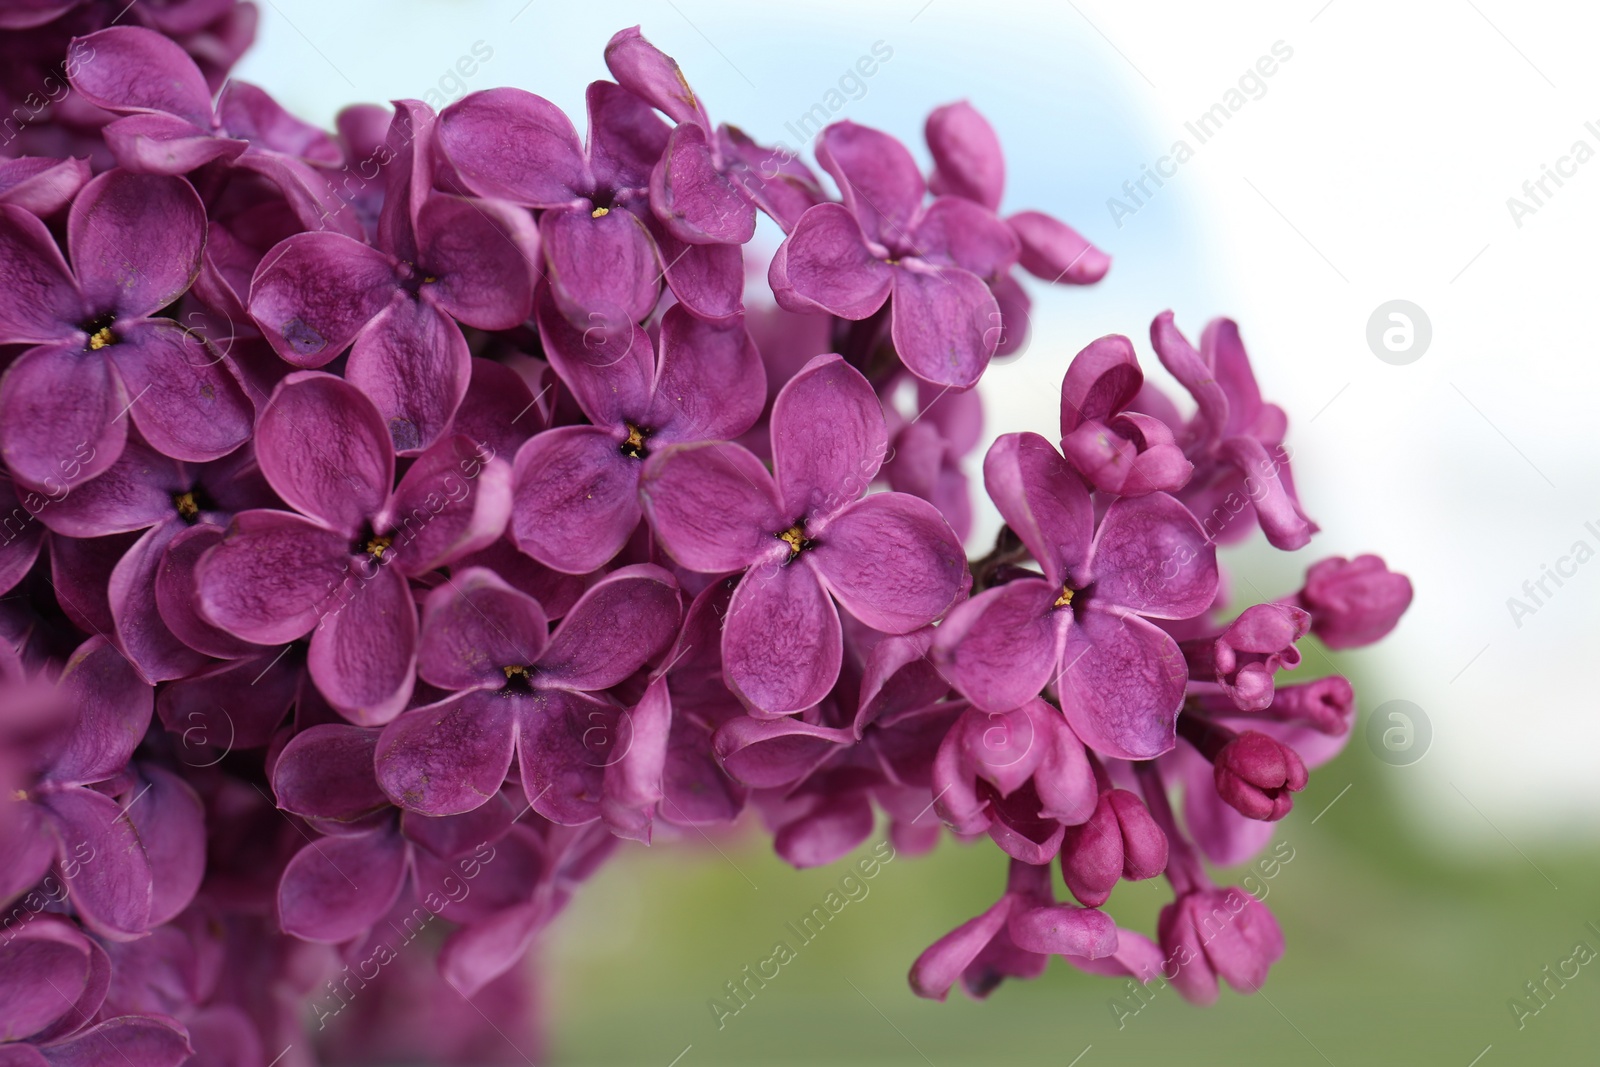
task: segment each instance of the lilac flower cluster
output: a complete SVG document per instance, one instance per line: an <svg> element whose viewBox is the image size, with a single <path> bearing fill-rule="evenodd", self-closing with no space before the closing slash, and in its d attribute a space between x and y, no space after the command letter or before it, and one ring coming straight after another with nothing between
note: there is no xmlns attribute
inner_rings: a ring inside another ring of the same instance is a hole
<svg viewBox="0 0 1600 1067"><path fill-rule="evenodd" d="M1203 862L1237 863L1262 848L1308 774L1345 742L1355 704L1343 678L1281 684L1308 633L1339 649L1382 638L1410 602L1410 584L1373 556L1317 562L1299 592L1237 612L1225 606L1215 548L1259 528L1278 549L1301 549L1316 530L1296 499L1281 410L1262 400L1234 323L1214 321L1194 348L1165 313L1150 328L1155 354L1194 399L1191 416L1145 382L1127 337L1095 340L1065 370L1059 439L1008 433L983 458L984 487L1006 522L993 553L966 559L974 506L962 465L982 436L975 386L990 361L1022 349L1029 301L1015 268L1050 283L1093 284L1110 261L1067 225L1036 211L999 215L1006 172L994 130L965 102L936 109L926 126L931 175L890 135L845 121L823 130L815 153L838 198L804 162L712 120L676 64L629 28L605 48L612 80L589 85L586 137L549 101L515 88L474 92L438 113L416 100L346 109L333 135L292 118L258 88L222 77L253 33L254 8L222 0L138 4L128 19L100 0L2 0L0 93L16 120L0 162L0 701L0 1066L308 1063L391 1051L483 1062L483 1019L523 1057L534 1045L523 959L580 884L624 841L731 824L751 807L794 866L830 864L867 840L881 814L899 851L988 835L1010 862L1001 899L917 959L910 984L925 997L1040 973L1052 954L1093 973L1165 978L1194 1000L1258 986L1283 944L1268 910L1214 886ZM1151 941L1098 911L1120 881L1165 875L1175 891ZM758 214L784 234L766 272L774 302L744 303Z"/></svg>

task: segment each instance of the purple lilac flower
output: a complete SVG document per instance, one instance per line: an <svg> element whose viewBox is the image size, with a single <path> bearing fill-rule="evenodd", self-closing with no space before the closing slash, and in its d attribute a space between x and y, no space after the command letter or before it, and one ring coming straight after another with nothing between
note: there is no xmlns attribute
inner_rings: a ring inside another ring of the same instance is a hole
<svg viewBox="0 0 1600 1067"><path fill-rule="evenodd" d="M0 296L0 342L34 345L8 366L0 385L0 452L17 480L45 489L73 470L73 482L104 472L116 461L128 436L128 417L155 449L178 460L212 460L236 448L249 434L251 409L227 361L171 320L155 316L186 290L196 275L205 229L204 206L184 179L110 171L88 183L73 202L66 231L72 269L39 219L17 207L0 206L0 276L9 279Z"/></svg>
<svg viewBox="0 0 1600 1067"><path fill-rule="evenodd" d="M953 611L935 637L935 657L955 685L979 708L999 713L1018 707L1052 684L1073 731L1102 756L1147 760L1173 747L1186 670L1177 643L1149 619L1187 619L1209 608L1217 589L1216 555L1190 512L1164 492L1118 499L1107 508L1096 529L1093 505L1083 483L1045 439L1029 433L1000 437L985 459L985 485L1011 528L1043 569L1043 575L1023 577L983 592Z"/></svg>
<svg viewBox="0 0 1600 1067"><path fill-rule="evenodd" d="M591 424L559 427L533 436L516 455L511 536L522 550L552 568L574 574L588 574L608 562L623 546L640 522L639 483L647 457L672 444L734 439L754 425L765 403L766 385L762 362L739 316L719 323L698 320L677 304L661 318L659 362L645 330L611 331L602 339L576 330L547 296L541 296L538 318L545 354Z"/></svg>
<svg viewBox="0 0 1600 1067"><path fill-rule="evenodd" d="M1403 575L1389 571L1380 557L1369 554L1348 561L1339 556L1319 561L1308 569L1305 585L1294 601L1311 614L1311 629L1330 649L1344 649L1363 646L1379 640L1390 632L1411 602L1413 592L1411 582Z"/></svg>
<svg viewBox="0 0 1600 1067"><path fill-rule="evenodd" d="M196 571L198 607L205 620L247 641L278 645L312 633L308 661L311 678L333 706L357 723L380 724L398 715L412 692L416 659L416 609L407 580L490 544L502 532L509 509L509 468L504 460L483 456L466 437L445 437L415 461L396 487L389 432L378 409L352 385L329 374L302 371L285 378L257 423L257 458L268 484L295 512L256 508L234 515L222 540L209 549Z"/></svg>
<svg viewBox="0 0 1600 1067"><path fill-rule="evenodd" d="M780 306L796 312L827 312L850 320L865 319L890 302L890 330L896 351L913 374L935 384L967 389L975 384L995 352L1003 332L999 307L984 280L1005 274L1021 251L1016 236L987 209L960 197L940 197L924 207L927 186L906 147L884 133L846 121L826 128L817 148L818 161L840 186L843 204L819 204L802 214L773 259L768 278Z"/></svg>
<svg viewBox="0 0 1600 1067"><path fill-rule="evenodd" d="M1063 454L1094 490L1110 494L1133 496L1155 491L1178 492L1186 485L1194 468L1175 442L1172 429L1158 418L1126 409L1137 398L1144 381L1130 341L1118 334L1093 341L1074 358L1063 383L1061 405L1061 442Z"/></svg>
<svg viewBox="0 0 1600 1067"><path fill-rule="evenodd" d="M818 702L832 688L840 669L843 640L835 600L860 622L887 633L908 633L932 622L963 592L967 576L959 546L943 517L928 502L900 493L863 494L883 462L888 435L879 403L865 377L834 354L816 357L783 388L773 405L771 435L775 471L771 475L752 453L733 443L678 445L650 456L641 482L645 511L664 548L685 568L703 573L746 572L731 600L721 642L728 683L748 704L771 715L797 712Z"/></svg>

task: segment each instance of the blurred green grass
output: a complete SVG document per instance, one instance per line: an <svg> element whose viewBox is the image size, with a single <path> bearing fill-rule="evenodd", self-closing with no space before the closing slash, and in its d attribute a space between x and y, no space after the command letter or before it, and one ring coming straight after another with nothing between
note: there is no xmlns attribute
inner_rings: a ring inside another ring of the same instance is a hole
<svg viewBox="0 0 1600 1067"><path fill-rule="evenodd" d="M1382 764L1356 733L1342 757L1318 771L1277 834L1295 854L1271 882L1267 901L1283 926L1289 949L1258 996L1225 992L1212 1008L1194 1008L1166 989L1120 1026L1110 1000L1127 994L1121 982L1084 976L1057 960L1039 981L1006 983L983 1003L955 994L943 1005L917 999L906 986L906 969L928 943L993 902L1004 879L1004 858L991 845L963 846L948 839L929 857L899 857L870 882L866 898L848 904L812 942L802 946L787 929L835 887L848 861L814 871L792 871L753 830L712 845L691 831L683 841L628 849L582 890L542 951L552 1063L586 1065L724 1064L936 1065L1049 1064L1057 1067L1180 1062L1189 1067L1226 1064L1447 1065L1486 1067L1600 1064L1600 959L1585 966L1520 1027L1507 1002L1517 996L1536 1007L1523 986L1569 957L1578 941L1600 950L1586 922L1600 923L1600 864L1592 853L1536 851L1493 839L1471 856L1441 850L1406 827L1394 785L1408 770ZM798 954L720 1030L708 1005L743 968L766 958L780 938ZM1127 925L1150 933L1167 888L1159 881L1120 885L1108 908Z"/></svg>

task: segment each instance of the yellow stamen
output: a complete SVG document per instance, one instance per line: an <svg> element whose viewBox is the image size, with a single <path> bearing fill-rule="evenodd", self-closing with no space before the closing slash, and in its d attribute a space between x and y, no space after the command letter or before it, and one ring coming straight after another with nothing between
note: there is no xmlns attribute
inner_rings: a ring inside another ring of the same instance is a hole
<svg viewBox="0 0 1600 1067"><path fill-rule="evenodd" d="M193 492L185 492L174 496L174 503L179 516L186 520L192 520L199 514L199 507Z"/></svg>
<svg viewBox="0 0 1600 1067"><path fill-rule="evenodd" d="M519 677L527 678L529 675L528 667L519 665L509 665L502 668L502 669L508 681L514 677Z"/></svg>
<svg viewBox="0 0 1600 1067"><path fill-rule="evenodd" d="M785 531L776 535L790 546L791 558L801 552L805 546L806 538L800 524L795 524Z"/></svg>
<svg viewBox="0 0 1600 1067"><path fill-rule="evenodd" d="M114 343L115 337L110 327L106 326L101 328L91 335L88 342L90 350L98 351Z"/></svg>
<svg viewBox="0 0 1600 1067"><path fill-rule="evenodd" d="M592 212L592 218L598 218L603 217L609 214L609 209L605 207L597 207Z"/></svg>
<svg viewBox="0 0 1600 1067"><path fill-rule="evenodd" d="M1053 606L1056 608L1068 607L1072 602L1075 591L1068 586L1064 585L1061 594L1055 601Z"/></svg>
<svg viewBox="0 0 1600 1067"><path fill-rule="evenodd" d="M25 802L29 800L29 795L26 790L18 788L13 791L12 800L18 802Z"/></svg>
<svg viewBox="0 0 1600 1067"><path fill-rule="evenodd" d="M383 555L392 546L392 539L388 537L376 536L368 540L365 546L365 551L375 559L382 559Z"/></svg>

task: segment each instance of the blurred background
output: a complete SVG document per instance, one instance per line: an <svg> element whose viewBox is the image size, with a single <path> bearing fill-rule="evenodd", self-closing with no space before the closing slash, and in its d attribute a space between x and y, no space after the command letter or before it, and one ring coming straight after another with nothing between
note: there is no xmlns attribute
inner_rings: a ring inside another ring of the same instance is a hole
<svg viewBox="0 0 1600 1067"><path fill-rule="evenodd" d="M1344 756L1317 772L1278 833L1283 866L1266 885L1290 947L1261 994L1194 1009L1168 990L1138 1007L1121 984L1054 966L1042 981L1006 984L985 1003L928 1004L909 994L904 971L926 944L993 902L1005 873L998 850L945 843L932 857L896 860L723 1029L706 1004L822 898L845 870L789 871L752 832L710 842L697 834L627 853L586 887L540 953L549 1049L539 1062L697 1067L714 1063L1117 1065L1161 1062L1500 1065L1600 1063L1600 735L1593 642L1600 625L1600 367L1589 314L1600 273L1600 76L1591 54L1600 13L1586 5L1485 0L1309 0L1218 4L932 0L751 5L712 0L617 0L602 6L531 0L264 0L260 42L236 72L322 124L345 103L418 96L439 107L473 90L515 84L549 97L577 118L611 32L634 23L679 62L716 119L799 149L789 125L843 88L836 116L890 130L926 160L920 126L931 106L967 97L996 125L1009 156L1005 211L1036 207L1070 222L1114 257L1110 276L1089 291L1035 287L1031 348L984 378L990 435L1027 428L1054 436L1061 374L1077 349L1106 332L1131 335L1159 379L1146 329L1169 306L1191 338L1216 314L1238 319L1265 393L1288 411L1300 498L1324 532L1293 558L1255 541L1227 553L1230 570L1270 597L1294 590L1312 559L1376 550L1415 581L1416 603L1388 641L1353 655L1309 651L1301 676L1350 675L1362 713ZM1151 932L1163 887L1125 883L1108 906L1124 924ZM840 85L860 57L887 50L873 77ZM1189 126L1220 103L1229 116L1201 136ZM999 522L989 513L973 539L981 551Z"/></svg>

